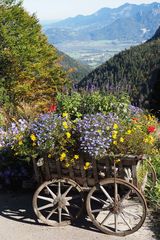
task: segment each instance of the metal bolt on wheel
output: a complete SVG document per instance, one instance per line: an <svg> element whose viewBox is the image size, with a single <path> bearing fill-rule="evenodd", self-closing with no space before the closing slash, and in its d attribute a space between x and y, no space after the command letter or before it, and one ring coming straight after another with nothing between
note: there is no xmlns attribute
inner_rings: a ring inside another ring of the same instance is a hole
<svg viewBox="0 0 160 240"><path fill-rule="evenodd" d="M33 208L35 213L40 220L44 223L51 226L64 225L68 224L73 221L77 219L81 213L83 209L84 202L83 193L81 188L77 183L70 179L54 179L51 181L47 181L40 185L38 189L36 191L33 197Z"/></svg>
<svg viewBox="0 0 160 240"><path fill-rule="evenodd" d="M139 229L145 221L147 209L146 202L143 196L139 190L133 185L129 183L124 180L119 179L107 179L103 180L98 184L91 189L87 197L86 206L88 214L91 220L96 227L103 232L107 234L120 236L124 236L133 233Z"/></svg>

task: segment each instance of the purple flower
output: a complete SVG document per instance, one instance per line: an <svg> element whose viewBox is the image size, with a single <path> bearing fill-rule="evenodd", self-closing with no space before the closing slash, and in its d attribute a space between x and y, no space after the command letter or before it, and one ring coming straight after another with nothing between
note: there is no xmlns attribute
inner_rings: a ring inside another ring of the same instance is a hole
<svg viewBox="0 0 160 240"><path fill-rule="evenodd" d="M82 120L79 120L76 126L77 133L79 134L80 138L80 149L83 151L96 158L104 156L106 154L112 140L112 136L111 131L112 128L114 123L118 123L118 117L111 113L107 114L109 115L104 115L100 113L96 113L98 114L85 115Z"/></svg>

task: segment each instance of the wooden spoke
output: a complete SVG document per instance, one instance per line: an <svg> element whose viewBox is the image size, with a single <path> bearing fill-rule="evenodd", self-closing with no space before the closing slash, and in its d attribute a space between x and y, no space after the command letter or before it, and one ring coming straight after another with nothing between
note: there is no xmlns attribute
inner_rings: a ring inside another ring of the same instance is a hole
<svg viewBox="0 0 160 240"><path fill-rule="evenodd" d="M54 199L57 197L46 184L46 187L49 192L53 198Z"/></svg>
<svg viewBox="0 0 160 240"><path fill-rule="evenodd" d="M124 209L123 208L123 213L127 214L128 215L132 216L136 218L140 218L142 217L138 215L130 212Z"/></svg>
<svg viewBox="0 0 160 240"><path fill-rule="evenodd" d="M114 214L115 227L115 232L117 232L118 220L118 215L116 214Z"/></svg>
<svg viewBox="0 0 160 240"><path fill-rule="evenodd" d="M66 197L69 192L73 187L74 186L70 186L62 195L64 197Z"/></svg>
<svg viewBox="0 0 160 240"><path fill-rule="evenodd" d="M57 206L56 208L55 208L51 211L47 217L48 220L55 212L58 208Z"/></svg>
<svg viewBox="0 0 160 240"><path fill-rule="evenodd" d="M122 212L120 215L123 220L130 229L132 230L132 226L130 224L125 218L124 214Z"/></svg>
<svg viewBox="0 0 160 240"><path fill-rule="evenodd" d="M39 195L38 198L44 200L48 201L49 202L53 203L53 199L48 197L46 197Z"/></svg>
<svg viewBox="0 0 160 240"><path fill-rule="evenodd" d="M110 209L106 207L104 208L92 210L92 213L100 212L104 211L108 211Z"/></svg>
<svg viewBox="0 0 160 240"><path fill-rule="evenodd" d="M130 190L122 197L121 202L121 203L128 198L131 193L131 190Z"/></svg>
<svg viewBox="0 0 160 240"><path fill-rule="evenodd" d="M69 211L66 205L64 208L63 208L68 215L70 215Z"/></svg>
<svg viewBox="0 0 160 240"><path fill-rule="evenodd" d="M96 201L106 205L110 205L110 202L104 201L103 199L97 198L93 196L91 196L91 200L92 199Z"/></svg>
<svg viewBox="0 0 160 240"><path fill-rule="evenodd" d="M69 216L70 216L72 220L73 218L73 217L71 213L69 211L66 205L64 208L63 208L68 215Z"/></svg>
<svg viewBox="0 0 160 240"><path fill-rule="evenodd" d="M103 192L106 196L110 202L111 203L113 203L113 199L111 197L107 192L104 187L100 185L100 187Z"/></svg>
<svg viewBox="0 0 160 240"><path fill-rule="evenodd" d="M62 182L58 181L58 196L61 196L61 183Z"/></svg>
<svg viewBox="0 0 160 240"><path fill-rule="evenodd" d="M114 184L115 194L114 199L116 203L118 200L118 190L117 183Z"/></svg>
<svg viewBox="0 0 160 240"><path fill-rule="evenodd" d="M59 223L61 223L62 219L62 208L60 207L58 207L58 215Z"/></svg>
<svg viewBox="0 0 160 240"><path fill-rule="evenodd" d="M47 208L53 207L53 204L51 203L46 205L45 205L38 208L39 211L43 210Z"/></svg>
<svg viewBox="0 0 160 240"><path fill-rule="evenodd" d="M105 224L104 223L112 214L110 211L100 224L101 225Z"/></svg>

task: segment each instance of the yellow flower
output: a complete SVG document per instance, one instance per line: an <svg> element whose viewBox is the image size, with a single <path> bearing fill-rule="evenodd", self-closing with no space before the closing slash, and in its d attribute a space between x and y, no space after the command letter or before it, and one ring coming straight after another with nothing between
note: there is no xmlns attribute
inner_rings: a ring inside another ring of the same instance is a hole
<svg viewBox="0 0 160 240"><path fill-rule="evenodd" d="M23 146L23 143L21 139L18 143L20 147L22 144Z"/></svg>
<svg viewBox="0 0 160 240"><path fill-rule="evenodd" d="M48 154L48 158L51 158L53 156L50 154Z"/></svg>
<svg viewBox="0 0 160 240"><path fill-rule="evenodd" d="M117 141L113 141L113 144L116 145L117 145Z"/></svg>
<svg viewBox="0 0 160 240"><path fill-rule="evenodd" d="M117 138L118 131L116 130L112 132L112 138L115 139Z"/></svg>
<svg viewBox="0 0 160 240"><path fill-rule="evenodd" d="M99 133L103 132L99 129L99 130L96 131Z"/></svg>
<svg viewBox="0 0 160 240"><path fill-rule="evenodd" d="M74 155L74 157L76 160L79 159L79 155Z"/></svg>
<svg viewBox="0 0 160 240"><path fill-rule="evenodd" d="M118 129L118 125L116 123L113 125L113 129Z"/></svg>
<svg viewBox="0 0 160 240"><path fill-rule="evenodd" d="M149 143L152 144L154 143L155 139L154 140L153 136L149 136Z"/></svg>
<svg viewBox="0 0 160 240"><path fill-rule="evenodd" d="M68 139L71 138L71 133L67 132L66 131L66 135Z"/></svg>
<svg viewBox="0 0 160 240"><path fill-rule="evenodd" d="M153 121L155 118L156 117L152 116L149 114L148 116L148 120L151 121Z"/></svg>
<svg viewBox="0 0 160 240"><path fill-rule="evenodd" d="M84 170L87 170L90 166L90 162L86 162L84 168Z"/></svg>
<svg viewBox="0 0 160 240"><path fill-rule="evenodd" d="M117 138L117 134L112 134L112 138L115 139Z"/></svg>
<svg viewBox="0 0 160 240"><path fill-rule="evenodd" d="M67 122L64 122L62 123L64 128L67 129L68 129L68 125Z"/></svg>
<svg viewBox="0 0 160 240"><path fill-rule="evenodd" d="M72 158L70 161L70 163L74 163L75 160Z"/></svg>
<svg viewBox="0 0 160 240"><path fill-rule="evenodd" d="M33 134L31 134L30 137L33 142L37 140L36 136Z"/></svg>
<svg viewBox="0 0 160 240"><path fill-rule="evenodd" d="M145 142L143 143L148 143L149 141L148 137L147 139L146 137L143 141Z"/></svg>
<svg viewBox="0 0 160 240"><path fill-rule="evenodd" d="M62 116L67 118L68 117L68 113L66 112L65 111L62 115Z"/></svg>
<svg viewBox="0 0 160 240"><path fill-rule="evenodd" d="M66 157L66 153L64 152L63 152L60 157L60 161L63 161Z"/></svg>
<svg viewBox="0 0 160 240"><path fill-rule="evenodd" d="M66 163L65 166L67 168L71 165L68 163Z"/></svg>
<svg viewBox="0 0 160 240"><path fill-rule="evenodd" d="M127 130L126 134L129 135L133 132L129 129L130 130Z"/></svg>
<svg viewBox="0 0 160 240"><path fill-rule="evenodd" d="M124 142L124 138L122 137L120 137L120 142L123 143Z"/></svg>
<svg viewBox="0 0 160 240"><path fill-rule="evenodd" d="M118 134L118 132L119 131L116 130L112 131L112 134Z"/></svg>
<svg viewBox="0 0 160 240"><path fill-rule="evenodd" d="M120 159L116 159L115 162L117 164L121 162L121 160Z"/></svg>
<svg viewBox="0 0 160 240"><path fill-rule="evenodd" d="M15 138L20 141L21 141L22 137L22 135L21 134L17 134Z"/></svg>

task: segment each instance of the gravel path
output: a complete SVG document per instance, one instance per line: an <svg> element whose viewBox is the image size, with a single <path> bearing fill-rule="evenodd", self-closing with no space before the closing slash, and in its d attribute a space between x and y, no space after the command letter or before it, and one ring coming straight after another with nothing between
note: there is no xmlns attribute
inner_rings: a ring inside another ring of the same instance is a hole
<svg viewBox="0 0 160 240"><path fill-rule="evenodd" d="M56 228L45 226L37 222L32 210L32 194L27 193L15 194L14 195L9 193L4 194L0 193L0 240L45 240L43 239L50 240L83 240L113 240L122 239L114 236L109 236L99 232L94 228L92 224L85 219L80 222L75 225L77 226L56 227ZM151 240L155 239L154 234L150 229L151 223L148 218L145 223L141 229L135 233L131 235L122 238L125 240Z"/></svg>

